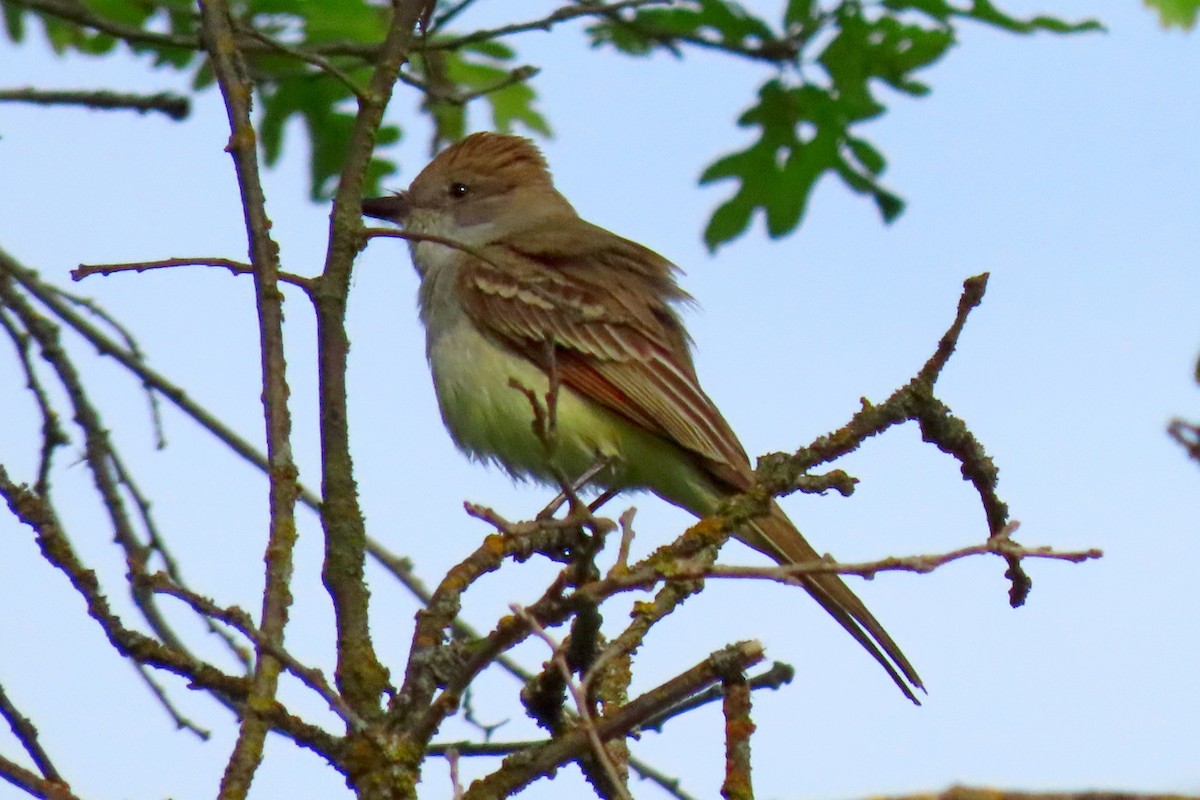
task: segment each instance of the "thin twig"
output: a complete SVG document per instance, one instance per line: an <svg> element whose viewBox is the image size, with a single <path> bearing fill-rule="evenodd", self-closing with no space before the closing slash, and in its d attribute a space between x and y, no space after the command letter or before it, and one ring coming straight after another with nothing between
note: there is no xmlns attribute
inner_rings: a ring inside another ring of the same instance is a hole
<svg viewBox="0 0 1200 800"><path fill-rule="evenodd" d="M722 512L725 523L738 523L763 513L767 497L785 495L804 486L810 470L853 452L867 440L897 425L912 421L919 425L923 438L958 461L964 478L971 482L980 498L987 522L989 536L1000 536L1009 522L1009 509L997 493L998 469L964 421L957 417L934 393L936 382L956 346L970 312L981 303L990 276L986 273L966 279L954 321L942 337L934 353L912 380L892 393L884 403L875 406L863 398L862 407L845 425L791 455L776 453L761 457L755 474L759 491L733 499ZM1014 608L1025 602L1032 584L1016 553L1003 553L1009 565L1005 575L1010 580L1009 601Z"/></svg>
<svg viewBox="0 0 1200 800"><path fill-rule="evenodd" d="M528 82L540 73L540 68L528 65L523 65L510 70L508 74L494 83L463 95L457 95L452 101L461 105L465 105L475 100L517 84Z"/></svg>
<svg viewBox="0 0 1200 800"><path fill-rule="evenodd" d="M1168 435L1175 441L1182 446L1192 461L1200 462L1200 426L1175 417L1168 425Z"/></svg>
<svg viewBox="0 0 1200 800"><path fill-rule="evenodd" d="M195 657L171 648L152 638L125 626L112 609L94 573L82 563L62 528L51 505L43 498L11 480L4 467L0 464L0 494L16 518L33 530L44 558L64 575L86 604L89 615L98 623L109 642L119 654L136 662L160 668L184 678L192 688L205 691L212 697L232 708L246 701L250 684L245 678L230 675ZM320 728L309 724L293 715L276 700L260 707L260 712L275 730L336 767L335 754L339 752L339 741Z"/></svg>
<svg viewBox="0 0 1200 800"><path fill-rule="evenodd" d="M81 264L70 273L72 280L79 281L93 275L101 275L106 276L122 272L142 272L157 269L193 266L223 268L236 275L255 275L254 267L248 264L229 259L203 257L205 258L173 258L140 262L105 264ZM311 291L311 279L284 272L278 272L279 281L297 286L307 291Z"/></svg>
<svg viewBox="0 0 1200 800"><path fill-rule="evenodd" d="M275 39L258 30L243 24L236 24L237 32L265 45L270 49L290 56L313 66L340 82L357 98L363 99L363 90L352 78L321 55L304 49L286 44Z"/></svg>
<svg viewBox="0 0 1200 800"><path fill-rule="evenodd" d="M186 589L188 583L183 579L182 571L159 531L151 512L150 500L145 496L120 457L115 452L112 457L113 467L118 478L133 499L148 540L145 549L145 560L148 561L151 553L157 553L167 573L175 584ZM214 624L212 620L202 615L201 617L209 631L220 639L248 673L252 670L252 661L249 653L235 642L228 632ZM145 579L144 561L139 571L133 574L133 580Z"/></svg>
<svg viewBox="0 0 1200 800"><path fill-rule="evenodd" d="M637 508L631 506L618 517L618 521L622 534L616 559L612 570L622 572L628 570L628 559L635 533L633 526L633 520L637 512Z"/></svg>
<svg viewBox="0 0 1200 800"><path fill-rule="evenodd" d="M451 748L444 754L448 764L449 774L452 790L452 800L460 800L463 795L463 788L459 776L459 754L455 749Z"/></svg>
<svg viewBox="0 0 1200 800"><path fill-rule="evenodd" d="M426 749L426 754L432 756L445 756L452 750L457 752L459 756L478 757L498 757L529 750L531 748L545 745L549 741L544 739L522 741L477 743L473 742L431 743ZM629 762L631 769L643 779L653 783L678 800L697 800L693 796L682 789L680 779L669 776L648 763L630 755Z"/></svg>
<svg viewBox="0 0 1200 800"><path fill-rule="evenodd" d="M6 693L2 685L0 685L0 714L8 723L15 737L33 761L45 779L55 782L62 782L61 775L40 743L37 729L30 720L19 712Z"/></svg>
<svg viewBox="0 0 1200 800"><path fill-rule="evenodd" d="M86 90L68 91L41 90L31 87L16 89L0 90L0 102L20 102L38 105L69 105L101 110L132 110L144 114L152 111L162 113L177 121L185 120L190 115L190 100L186 97L168 92L162 92L150 95Z"/></svg>
<svg viewBox="0 0 1200 800"><path fill-rule="evenodd" d="M562 7L540 19L476 31L470 34L426 42L423 48L429 50L457 50L466 45L531 31L548 31L553 25L581 17L610 15L625 9L668 4L673 0L624 0L608 4L590 3L579 3Z"/></svg>
<svg viewBox="0 0 1200 800"><path fill-rule="evenodd" d="M467 244L455 239L438 235L412 232L387 228L366 228L362 230L363 242L375 238L397 238L413 242L426 242L443 245L461 251L494 267L501 268L496 262L479 248Z"/></svg>
<svg viewBox="0 0 1200 800"><path fill-rule="evenodd" d="M430 101L446 103L457 106L464 106L475 100L516 84L526 82L540 74L540 69L529 65L523 65L510 70L506 76L482 88L462 94L450 82L443 86L440 82L436 83L420 79L410 73L404 72L399 73L398 78L401 82L422 92Z"/></svg>
<svg viewBox="0 0 1200 800"><path fill-rule="evenodd" d="M177 598L198 614L207 619L220 621L230 626L246 637L258 648L270 651L273 656L279 659L292 674L322 698L334 712L354 730L363 730L367 727L365 721L358 716L332 688L320 670L303 664L280 645L266 638L261 630L257 629L247 611L236 606L220 607L212 600L173 582L167 574L159 573L148 578L154 591Z"/></svg>
<svg viewBox="0 0 1200 800"><path fill-rule="evenodd" d="M19 318L64 389L73 411L73 418L84 434L83 460L87 465L113 531L114 541L123 549L131 577L143 574L148 551L138 536L128 511L116 467L117 454L98 411L87 394L83 379L62 346L58 326L39 315L11 281L0 280L0 302ZM137 581L131 581L130 587L136 607L158 637L169 647L186 654L187 649L155 605L153 596L138 587Z"/></svg>
<svg viewBox="0 0 1200 800"><path fill-rule="evenodd" d="M505 719L495 723L485 723L480 720L474 707L472 687L467 687L463 694L462 705L462 713L464 721L478 730L482 735L485 742L489 742L495 731L507 724L511 720Z"/></svg>
<svg viewBox="0 0 1200 800"><path fill-rule="evenodd" d="M549 520L515 524L498 536L489 537L471 556L451 570L443 580L425 612L419 616L413 642L428 648L431 643L440 642L446 621L457 616L462 592L482 575L498 568L505 558L526 556L533 552L550 554L569 544L577 547L581 529L567 520ZM663 579L661 568L680 559L698 558L699 553L715 559L717 547L730 537L733 529L702 521L631 569L628 579L597 579L566 594L567 580L562 573L526 611L546 629L569 619L581 605L596 605L615 593L651 588ZM454 706L429 704L439 684L433 679L431 657L414 646L404 688L389 713L403 719L416 718L410 726L414 740L426 742ZM462 662L446 685L442 697L452 700L498 656L528 638L531 629L515 616L503 617L493 630L462 653ZM646 604L645 615L664 614L700 587L698 581L679 581L663 588L653 604Z"/></svg>
<svg viewBox="0 0 1200 800"><path fill-rule="evenodd" d="M622 800L632 800L625 785L599 735L591 711L589 701L584 690L573 678L572 672L565 657L563 645L557 642L520 605L510 603L510 609L529 625L534 634L541 639L551 648L552 654L551 658L572 696L581 726L586 733L594 755L603 767L612 788Z"/></svg>
<svg viewBox="0 0 1200 800"><path fill-rule="evenodd" d="M133 358L140 362L145 362L145 357L131 331L106 310L90 298L70 292L57 286L45 285L48 291L83 309L111 328L121 339ZM161 450L167 446L158 395L149 384L143 382L151 417L151 423L154 431L156 447Z"/></svg>
<svg viewBox="0 0 1200 800"><path fill-rule="evenodd" d="M185 390L148 366L136 349L123 347L80 315L63 300L65 295L62 290L43 281L34 270L24 267L0 248L0 273L11 275L15 281L91 344L100 354L111 357L136 376L145 385L155 390L245 460L265 473L269 471L268 459L251 444L191 398ZM320 500L312 491L302 491L301 501L315 510L319 510Z"/></svg>
<svg viewBox="0 0 1200 800"><path fill-rule="evenodd" d="M8 312L0 307L0 325L12 341L26 379L26 385L33 394L42 422L41 429L42 437L35 488L38 494L45 495L49 490L49 478L54 453L58 447L69 443L69 439L59 422L59 418L52 405L45 387L42 383L30 355L32 337L28 333L21 330Z"/></svg>
<svg viewBox="0 0 1200 800"><path fill-rule="evenodd" d="M169 715L178 730L185 730L194 734L202 741L208 741L211 737L211 732L207 729L200 726L185 716L178 710L166 691L153 677L145 664L138 662L134 662L136 672Z"/></svg>
<svg viewBox="0 0 1200 800"><path fill-rule="evenodd" d="M452 751L457 752L459 756L478 757L492 757L505 756L535 746L544 744L547 740L535 740L500 742L473 742L469 741L447 742L433 742L425 749L426 755L446 757Z"/></svg>
<svg viewBox="0 0 1200 800"><path fill-rule="evenodd" d="M441 28L448 24L456 17L472 5L477 0L459 0L459 2L438 15L431 24L428 29L428 34L431 35Z"/></svg>
<svg viewBox="0 0 1200 800"><path fill-rule="evenodd" d="M649 719L639 727L639 731L652 731L661 732L666 722L715 701L722 699L723 695L720 687L711 687L697 694ZM753 692L762 689L777 690L794 679L795 671L793 667L782 662L775 662L770 669L749 679L748 686Z"/></svg>
<svg viewBox="0 0 1200 800"><path fill-rule="evenodd" d="M367 538L367 552L374 560L394 577L420 601L423 607L430 604L432 593L425 585L418 575L410 559L396 555L374 539ZM528 682L534 675L505 654L497 658L495 663L522 683ZM481 633L464 621L456 617L451 624L452 635L459 641L471 641L481 638Z"/></svg>
<svg viewBox="0 0 1200 800"><path fill-rule="evenodd" d="M695 569L683 564L677 576L684 578L716 577L769 579L787 583L799 583L797 579L800 575L825 574L858 575L869 579L881 572L909 572L924 574L964 558L991 554L1018 561L1026 558L1056 560L1078 563L1103 557L1103 551L1094 548L1080 551L1057 551L1050 547L1023 547L1009 538L1019 525L1014 521L999 535L990 538L984 543L965 547L938 554L925 554L903 557L893 557L858 563L845 563L828 560L795 563L777 567L745 567L716 565Z"/></svg>
<svg viewBox="0 0 1200 800"><path fill-rule="evenodd" d="M495 631L475 642L462 656L463 663L455 672L453 680L446 681L438 675L439 659L433 655L444 647L445 632L460 611L463 593L483 576L497 570L506 559L523 559L534 553L551 553L579 543L582 534L578 523L568 525L559 520L543 520L521 525L487 537L473 553L449 571L431 597L426 609L419 613L402 688L391 704L388 717L404 724L413 740L425 744L455 707L452 703L479 672L488 666L493 659L530 635L529 627L515 617L505 617ZM556 580L535 606L553 604L562 599L563 582ZM433 703L434 694L444 685L445 704Z"/></svg>
<svg viewBox="0 0 1200 800"><path fill-rule="evenodd" d="M783 38L771 36L730 38L723 36L707 36L657 26L640 17L626 18L610 9L604 13L611 23L653 41L677 57L684 56L679 43L687 44L702 49L724 53L777 66L796 64L805 45L820 26L811 26Z"/></svg>
<svg viewBox="0 0 1200 800"><path fill-rule="evenodd" d="M681 782L679 778L669 776L645 762L631 755L629 761L630 767L644 779L650 781L678 800L698 800L690 794L682 789Z"/></svg>

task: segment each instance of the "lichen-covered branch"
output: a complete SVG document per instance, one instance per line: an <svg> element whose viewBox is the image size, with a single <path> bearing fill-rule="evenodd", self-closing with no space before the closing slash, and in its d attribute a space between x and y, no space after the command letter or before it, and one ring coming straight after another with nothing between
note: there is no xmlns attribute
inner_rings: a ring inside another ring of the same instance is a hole
<svg viewBox="0 0 1200 800"><path fill-rule="evenodd" d="M725 675L721 685L725 723L726 765L725 777L721 789L722 796L727 800L754 800L751 776L750 737L756 727L750 718L751 706L751 689L742 672Z"/></svg>
<svg viewBox="0 0 1200 800"><path fill-rule="evenodd" d="M255 296L258 313L269 488L269 534L265 558L266 572L260 628L268 648L259 643L248 703L244 707L238 738L221 781L220 800L244 800L261 759L269 723L258 710L274 700L282 664L272 650L281 648L291 600L290 584L296 535L295 506L298 494L297 473L291 450L291 426L283 342L283 298L279 288L279 248L271 237L258 163L257 137L250 118L252 87L243 58L237 47L231 10L224 0L203 0L200 4L203 38L210 64L224 100L231 134L226 149L233 159L254 273Z"/></svg>

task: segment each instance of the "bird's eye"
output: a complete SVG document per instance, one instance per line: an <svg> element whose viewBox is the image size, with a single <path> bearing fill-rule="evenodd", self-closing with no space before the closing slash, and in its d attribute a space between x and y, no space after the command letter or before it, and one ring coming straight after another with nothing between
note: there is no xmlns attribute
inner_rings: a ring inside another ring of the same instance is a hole
<svg viewBox="0 0 1200 800"><path fill-rule="evenodd" d="M459 182L450 184L449 191L450 196L455 199L460 199L466 196L469 192L469 188L465 183Z"/></svg>

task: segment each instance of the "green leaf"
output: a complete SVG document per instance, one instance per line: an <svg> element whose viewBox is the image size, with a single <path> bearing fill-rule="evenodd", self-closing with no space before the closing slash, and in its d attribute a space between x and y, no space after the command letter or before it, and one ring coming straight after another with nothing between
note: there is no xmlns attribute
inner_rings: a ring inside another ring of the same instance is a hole
<svg viewBox="0 0 1200 800"><path fill-rule="evenodd" d="M516 54L514 49L501 41L495 40L491 41L482 41L474 42L463 47L461 51L477 53L499 61L505 61L512 60Z"/></svg>
<svg viewBox="0 0 1200 800"><path fill-rule="evenodd" d="M593 48L608 45L628 55L637 56L646 56L659 49L665 49L677 56L681 54L673 38L693 35L702 23L701 14L695 7L680 7L666 9L642 9L631 20L607 19L590 26L586 30Z"/></svg>
<svg viewBox="0 0 1200 800"><path fill-rule="evenodd" d="M206 58L201 63L193 77L192 82L192 87L194 91L200 91L214 84L215 78L209 62Z"/></svg>
<svg viewBox="0 0 1200 800"><path fill-rule="evenodd" d="M758 103L740 116L739 126L759 128L758 140L745 149L722 157L709 166L700 177L701 185L733 179L738 185L735 193L717 208L704 233L705 242L711 250L745 232L755 211L763 211L768 235L774 239L791 233L803 221L813 191L822 178L832 171L850 190L871 197L886 222L894 220L903 210L903 201L876 180L886 167L886 159L871 143L850 133L850 127L868 107L860 98L846 97L835 87L826 90L814 85L789 87L777 78L761 86ZM847 75L856 72L847 66Z"/></svg>
<svg viewBox="0 0 1200 800"><path fill-rule="evenodd" d="M425 98L422 108L433 117L435 125L435 144L457 140L466 133L466 115L462 102L454 98L482 94L482 99L490 106L493 128L503 132L512 132L517 123L534 132L549 136L550 128L544 116L536 109L537 94L527 81L536 71L526 67L514 69L510 63L513 52L511 48L493 42L484 47L467 46L459 50L429 51L412 63L427 83L448 99L431 96ZM525 79L513 81L514 77Z"/></svg>
<svg viewBox="0 0 1200 800"><path fill-rule="evenodd" d="M816 183L827 167L828 136L820 136L807 145L794 146L788 154L783 167L772 180L773 192L765 206L768 235L772 238L780 238L796 228L806 211L809 197Z"/></svg>
<svg viewBox="0 0 1200 800"><path fill-rule="evenodd" d="M368 166L365 176L364 195L375 195L382 194L384 190L382 185L385 178L397 173L397 168L393 162L378 158L372 158ZM332 184L329 188L329 195L332 196L333 187Z"/></svg>
<svg viewBox="0 0 1200 800"><path fill-rule="evenodd" d="M754 206L738 195L721 204L713 213L704 232L704 241L710 252L714 252L720 245L731 240L744 233L749 225Z"/></svg>
<svg viewBox="0 0 1200 800"><path fill-rule="evenodd" d="M538 96L527 83L515 83L500 89L489 93L483 97L491 105L494 129L506 133L514 131L514 123L520 123L530 130L548 136L552 133L545 117L533 107Z"/></svg>
<svg viewBox="0 0 1200 800"><path fill-rule="evenodd" d="M1099 28L1095 21L1071 22L1049 16L1017 18L999 9L992 0L828 0L787 0L779 32L732 0L677 0L673 7L625 11L596 23L587 30L594 46L609 46L638 57L663 49L679 55L692 46L771 61L779 66L781 76L762 85L757 102L738 118L738 126L757 129L756 141L739 151L718 158L701 173L700 185L732 180L735 193L718 206L704 233L710 249L744 232L757 211L763 212L769 236L788 234L802 222L811 193L824 175L833 172L850 190L871 198L885 221L894 220L904 209L903 200L878 182L888 163L882 153L857 133L858 127L888 110L879 95L881 85L917 98L931 92L920 73L941 60L956 41L956 24L965 19L1017 33L1044 31L1071 33ZM1200 0L1161 0L1165 2L1196 2ZM788 86L800 75L803 83Z"/></svg>
<svg viewBox="0 0 1200 800"><path fill-rule="evenodd" d="M1144 0L1145 4L1158 12L1160 23L1164 28L1179 28L1185 30L1191 30L1195 25L1200 12L1200 0Z"/></svg>
<svg viewBox="0 0 1200 800"><path fill-rule="evenodd" d="M95 15L130 26L143 27L148 18L152 15L155 7L151 4L146 4L131 2L127 0L83 0L82 4Z"/></svg>
<svg viewBox="0 0 1200 800"><path fill-rule="evenodd" d="M873 98L869 81L879 80L904 93L920 96L928 93L928 87L913 78L913 73L934 63L944 55L953 41L953 32L946 26L927 28L914 24L906 24L886 15L870 22L858 10L848 10L837 18L838 33L818 58L841 95L847 110L855 120L868 119L883 112L884 107Z"/></svg>
<svg viewBox="0 0 1200 800"><path fill-rule="evenodd" d="M199 53L190 49L161 46L130 46L137 52L153 52L155 66L167 66L177 69L182 69L189 66L201 57ZM193 7L187 3L182 3L177 0L167 0L163 4L166 8L170 31L176 35L193 36L197 34L198 23Z"/></svg>
<svg viewBox="0 0 1200 800"><path fill-rule="evenodd" d="M262 85L260 95L263 112L259 124L259 134L266 164L273 165L282 155L287 123L295 116L303 121L310 143L310 196L317 201L327 200L332 194L336 179L341 171L354 124L354 114L340 108L340 104L349 97L348 89L339 82L326 78L307 75ZM372 161L367 177L377 182L381 177L393 173L396 167L389 161L377 158ZM377 142L386 143L397 140L401 132L395 127L383 127L377 137Z"/></svg>
<svg viewBox="0 0 1200 800"><path fill-rule="evenodd" d="M1037 16L1027 19L1020 19L1004 13L989 0L973 0L971 8L958 14L1013 33L1028 34L1040 31L1047 31L1061 34L1105 30L1097 20L1087 20L1077 23L1071 23L1051 16Z"/></svg>
<svg viewBox="0 0 1200 800"><path fill-rule="evenodd" d="M833 166L837 158L837 142L843 129L831 109L832 101L828 94L813 86L788 87L777 78L760 87L758 103L740 116L738 125L760 128L759 140L744 150L719 159L708 167L700 177L701 185L732 179L739 184L735 194L717 209L705 232L705 240L710 250L744 232L754 211L760 209L764 212L769 236L776 238L793 230L803 218L812 189L823 173Z"/></svg>
<svg viewBox="0 0 1200 800"><path fill-rule="evenodd" d="M891 11L917 11L933 19L944 21L948 20L957 11L945 0L884 0L883 7Z"/></svg>
<svg viewBox="0 0 1200 800"><path fill-rule="evenodd" d="M892 223L902 212L906 204L901 198L881 186L876 179L876 174L869 171L865 172L859 171L846 159L837 159L834 168L845 184L856 193L870 196L875 203L885 223ZM869 144L860 141L860 144L874 150Z"/></svg>
<svg viewBox="0 0 1200 800"><path fill-rule="evenodd" d="M864 168L873 175L880 175L886 167L886 161L883 155L869 143L861 138L847 137L846 144L849 150Z"/></svg>
<svg viewBox="0 0 1200 800"><path fill-rule="evenodd" d="M632 15L606 19L590 26L587 30L593 47L609 45L629 55L644 56L662 48L680 56L680 44L688 40L699 40L735 50L744 49L782 41L768 23L747 11L739 4L730 0L688 0L670 8L654 8L640 9Z"/></svg>
<svg viewBox="0 0 1200 800"><path fill-rule="evenodd" d="M53 51L58 55L63 55L68 49L72 49L82 33L78 27L64 22L56 17L44 16L43 20L47 39Z"/></svg>
<svg viewBox="0 0 1200 800"><path fill-rule="evenodd" d="M181 70L189 65L200 56L194 51L183 48L155 46L146 50L154 54L153 62L155 66L166 66ZM137 47L133 49L140 52Z"/></svg>
<svg viewBox="0 0 1200 800"><path fill-rule="evenodd" d="M464 106L456 104L441 102L428 102L423 105L424 110L432 116L435 129L433 150L439 149L445 144L459 140L466 135L466 110Z"/></svg>
<svg viewBox="0 0 1200 800"><path fill-rule="evenodd" d="M699 0L701 29L709 32L711 36L724 43L737 46L746 44L748 39L752 38L762 41L772 40L776 37L770 26L760 18L749 13L737 3L726 0Z"/></svg>
<svg viewBox="0 0 1200 800"><path fill-rule="evenodd" d="M814 11L819 12L819 7L815 7L813 0L789 0L785 11L783 20L786 27L811 24L815 17Z"/></svg>
<svg viewBox="0 0 1200 800"><path fill-rule="evenodd" d="M305 38L308 43L336 41L347 41L365 43L376 43L382 41L386 34L390 14L382 7L377 7L360 0L340 0L333 9L329 3L317 0L293 0L293 4L304 20Z"/></svg>
<svg viewBox="0 0 1200 800"><path fill-rule="evenodd" d="M16 43L20 43L23 39L25 30L24 23L25 10L21 7L10 3L0 3L0 7L3 11L6 31L10 40Z"/></svg>
<svg viewBox="0 0 1200 800"><path fill-rule="evenodd" d="M891 223L903 213L906 203L902 198L880 187L876 186L872 192L873 198L885 222Z"/></svg>

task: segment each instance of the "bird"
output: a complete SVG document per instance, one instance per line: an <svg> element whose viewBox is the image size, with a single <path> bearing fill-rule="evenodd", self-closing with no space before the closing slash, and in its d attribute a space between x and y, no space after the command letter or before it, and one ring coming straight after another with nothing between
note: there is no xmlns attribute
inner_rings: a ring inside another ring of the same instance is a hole
<svg viewBox="0 0 1200 800"><path fill-rule="evenodd" d="M499 465L514 476L557 486L563 476L590 475L591 484L607 490L646 490L700 518L714 514L725 500L753 488L754 475L748 456L729 424L700 385L679 309L692 301L676 280L681 270L658 253L582 219L555 185L546 160L533 141L513 135L481 132L469 135L436 155L403 192L362 200L362 214L403 226L419 280L418 309L426 334L426 353L443 422L455 444L471 458ZM908 699L919 705L914 689L925 690L916 670L876 618L836 573L800 574L802 586L883 668ZM782 565L816 561L820 557L773 499L765 514L746 523L733 536ZM534 399L547 397L553 387L553 440L537 430Z"/></svg>

